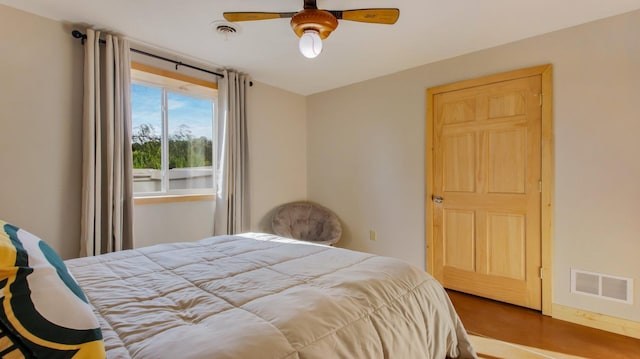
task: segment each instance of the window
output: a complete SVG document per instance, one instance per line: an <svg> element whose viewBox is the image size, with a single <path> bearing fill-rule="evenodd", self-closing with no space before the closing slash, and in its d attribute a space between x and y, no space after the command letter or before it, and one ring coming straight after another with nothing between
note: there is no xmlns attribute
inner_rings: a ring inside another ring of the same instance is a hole
<svg viewBox="0 0 640 359"><path fill-rule="evenodd" d="M131 103L132 107L132 140L134 193L135 197L198 194L213 194L215 190L214 185L215 151L216 146L215 139L216 99L217 95L216 84L135 63L132 63Z"/></svg>

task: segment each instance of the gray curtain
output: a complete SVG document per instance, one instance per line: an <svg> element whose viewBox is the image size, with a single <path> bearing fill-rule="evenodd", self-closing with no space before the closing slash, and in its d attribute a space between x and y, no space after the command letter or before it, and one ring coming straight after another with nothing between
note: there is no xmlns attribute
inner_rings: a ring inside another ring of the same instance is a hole
<svg viewBox="0 0 640 359"><path fill-rule="evenodd" d="M131 110L130 89L130 49L128 41L109 34L104 35L105 45L100 45L100 32L87 28L86 33L84 72L83 147L83 178L82 201L81 238L80 256L87 256L133 248L132 200Z"/></svg>
<svg viewBox="0 0 640 359"><path fill-rule="evenodd" d="M247 76L233 71L224 70L224 78L218 80L218 156L216 176L217 186L214 231L214 235L235 234L247 231L250 226L249 207L248 145L246 110Z"/></svg>

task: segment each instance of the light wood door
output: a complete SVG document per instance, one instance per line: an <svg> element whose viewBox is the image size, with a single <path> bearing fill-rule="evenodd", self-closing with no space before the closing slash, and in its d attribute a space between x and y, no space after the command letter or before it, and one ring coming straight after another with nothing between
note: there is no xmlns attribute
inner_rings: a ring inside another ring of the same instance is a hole
<svg viewBox="0 0 640 359"><path fill-rule="evenodd" d="M433 97L434 124L433 145L433 243L434 257L433 274L445 287L535 309L541 309L541 103L541 76L537 75L440 93Z"/></svg>

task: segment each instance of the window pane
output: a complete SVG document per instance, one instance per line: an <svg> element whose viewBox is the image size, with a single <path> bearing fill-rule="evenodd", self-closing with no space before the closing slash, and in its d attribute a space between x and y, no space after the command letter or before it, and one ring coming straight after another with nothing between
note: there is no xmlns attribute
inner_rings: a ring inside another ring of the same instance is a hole
<svg viewBox="0 0 640 359"><path fill-rule="evenodd" d="M131 93L132 117L132 141L133 165L134 193L157 192L162 191L162 178L161 171L162 159L161 155L162 127L162 89L136 84L132 84Z"/></svg>
<svg viewBox="0 0 640 359"><path fill-rule="evenodd" d="M195 98L175 93L167 93L169 147L168 151L169 159L169 190L183 189L213 188L212 150L213 126L213 104L211 100Z"/></svg>

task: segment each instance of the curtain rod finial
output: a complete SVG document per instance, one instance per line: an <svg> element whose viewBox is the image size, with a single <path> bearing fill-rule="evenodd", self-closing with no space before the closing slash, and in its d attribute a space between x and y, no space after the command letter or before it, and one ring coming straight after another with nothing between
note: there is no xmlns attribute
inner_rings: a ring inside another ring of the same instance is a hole
<svg viewBox="0 0 640 359"><path fill-rule="evenodd" d="M86 39L87 37L87 35L82 33L81 32L77 30L73 30L72 33L71 33L74 38L82 39Z"/></svg>
<svg viewBox="0 0 640 359"><path fill-rule="evenodd" d="M73 37L77 39L81 39L81 43L84 45L86 38L87 40L87 35L82 33L81 32L77 30L73 30L71 33Z"/></svg>

